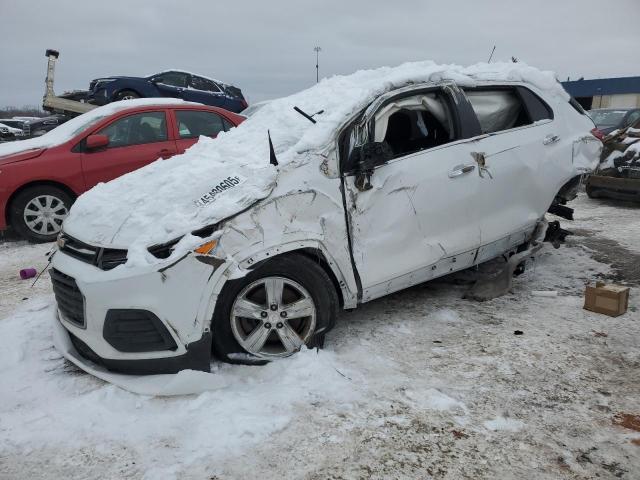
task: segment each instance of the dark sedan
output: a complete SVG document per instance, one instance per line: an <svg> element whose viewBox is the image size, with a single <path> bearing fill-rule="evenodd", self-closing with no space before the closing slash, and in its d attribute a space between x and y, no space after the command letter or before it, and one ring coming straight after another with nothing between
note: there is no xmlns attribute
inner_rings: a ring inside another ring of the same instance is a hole
<svg viewBox="0 0 640 480"><path fill-rule="evenodd" d="M222 108L232 112L238 113L245 109L248 105L239 88L211 79L183 71L172 70L145 77L130 77L118 76L95 79L90 84L87 100L92 104L103 105L115 101L138 98L172 97Z"/></svg>
<svg viewBox="0 0 640 480"><path fill-rule="evenodd" d="M640 108L605 108L590 110L588 113L594 122L599 131L604 135L607 135L617 129L621 129L631 125L640 118Z"/></svg>

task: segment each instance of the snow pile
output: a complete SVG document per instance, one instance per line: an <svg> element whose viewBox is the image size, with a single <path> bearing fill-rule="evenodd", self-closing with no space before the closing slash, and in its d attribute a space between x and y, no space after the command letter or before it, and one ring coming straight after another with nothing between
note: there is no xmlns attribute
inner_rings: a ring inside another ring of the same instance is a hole
<svg viewBox="0 0 640 480"><path fill-rule="evenodd" d="M204 138L186 152L169 160L156 162L104 185L99 185L78 199L64 225L64 231L88 243L133 249L141 254L132 256L136 261L156 262L156 258L144 253L147 246L172 240L200 227L214 224L268 196L275 185L277 169L270 165L267 132L271 133L281 172L310 160L304 153L327 145L335 135L339 127L383 93L412 83L454 81L463 86L472 86L483 80L526 81L564 99L568 96L551 72L544 72L520 63L479 64L470 67L440 65L427 61L361 71L345 76L335 76L297 94L271 101L238 127L220 135L215 141ZM247 179L237 187L227 189L206 205L198 205L197 200L230 177ZM325 110L316 117L317 123L313 124L293 110L294 105L309 113ZM175 248L180 251L183 244Z"/></svg>
<svg viewBox="0 0 640 480"><path fill-rule="evenodd" d="M184 371L177 375L150 376L145 379L129 378L130 382L138 384L138 390L150 392L159 386L182 393L198 393L179 397L156 397L134 394L77 371L62 359L52 346L50 326L55 314L51 296L47 296L31 302L12 316L0 322L0 337L8 340L0 351L0 381L3 385L0 404L1 451L5 454L12 451L26 452L61 445L66 448L80 449L99 441L103 449L122 442L143 456L148 478L173 478L171 474L151 475L159 464L170 472L205 459L228 456L269 440L271 435L285 428L297 415L297 410L325 404L335 412L349 412L362 393L336 369L352 378L358 378L331 352L306 350L290 358L261 367L214 365L212 373Z"/></svg>

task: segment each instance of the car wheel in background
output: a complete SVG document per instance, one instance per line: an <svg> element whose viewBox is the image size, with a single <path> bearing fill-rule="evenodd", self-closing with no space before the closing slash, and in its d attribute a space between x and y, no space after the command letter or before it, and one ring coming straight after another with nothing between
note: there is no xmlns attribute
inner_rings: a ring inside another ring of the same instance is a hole
<svg viewBox="0 0 640 480"><path fill-rule="evenodd" d="M137 92L130 90L123 90L116 95L116 101L124 100L128 100L140 98L140 96Z"/></svg>
<svg viewBox="0 0 640 480"><path fill-rule="evenodd" d="M11 203L9 215L10 224L20 236L36 243L40 243L54 241L61 229L62 223L66 217L73 202L71 197L62 189L47 185L42 185L29 188L19 193Z"/></svg>
<svg viewBox="0 0 640 480"><path fill-rule="evenodd" d="M324 336L334 325L338 310L338 297L334 286L328 275L317 263L303 255L295 254L275 258L258 267L244 278L227 282L218 298L212 322L213 352L222 360L232 363L264 363L271 359L286 357L296 353L304 344L310 348L323 346Z"/></svg>

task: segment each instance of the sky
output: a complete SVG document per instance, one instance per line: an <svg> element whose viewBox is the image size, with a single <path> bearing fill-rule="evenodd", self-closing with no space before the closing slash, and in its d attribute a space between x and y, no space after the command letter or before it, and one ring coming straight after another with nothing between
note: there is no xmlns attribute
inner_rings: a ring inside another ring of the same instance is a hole
<svg viewBox="0 0 640 480"><path fill-rule="evenodd" d="M272 0L268 1L120 0L82 1L0 0L0 106L40 105L46 71L45 49L52 48L61 51L56 70L55 91L86 89L92 78L114 75L142 76L177 67L240 86L250 103L287 95L311 86L316 80L314 46L320 46L319 77L350 73L357 70L420 60L467 65L487 60L495 44L494 60L508 60L513 56L538 68L555 71L562 80L640 75L637 47L640 43L640 0L458 0L454 1L408 0L383 1L369 0Z"/></svg>

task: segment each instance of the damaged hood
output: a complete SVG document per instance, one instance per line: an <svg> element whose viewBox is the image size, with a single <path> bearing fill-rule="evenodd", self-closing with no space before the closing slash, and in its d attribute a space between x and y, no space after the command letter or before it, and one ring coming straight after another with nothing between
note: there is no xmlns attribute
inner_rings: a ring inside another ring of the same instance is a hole
<svg viewBox="0 0 640 480"><path fill-rule="evenodd" d="M176 156L167 160L158 160L144 168L125 175L112 182L100 184L78 198L63 226L64 231L74 237L93 245L120 248L145 247L173 240L199 227L212 225L247 208L260 199L268 196L275 184L276 169L267 162L254 162L251 158L237 159L234 154L240 146L233 141L221 142L204 136L183 155Z"/></svg>
<svg viewBox="0 0 640 480"><path fill-rule="evenodd" d="M183 154L167 160L160 160L108 183L98 185L77 200L63 226L64 231L84 242L95 245L130 249L129 262L133 259L132 251L144 252L148 246L173 240L196 229L217 223L269 196L275 185L279 171L295 168L312 156L304 154L323 148L334 139L343 124L385 92L411 84L453 81L462 86L473 86L480 81L494 80L528 82L541 89L564 98L569 97L551 72L543 72L521 63L480 64L469 67L440 65L427 61L360 71L350 75L331 77L306 90L290 96L271 101L239 126L219 135L215 140L203 137ZM271 135L279 165L275 167L269 164L268 130ZM294 110L294 105L311 114L324 110L313 118L318 123L312 123ZM313 179L309 178L307 183L313 189ZM310 170L322 175L319 168ZM290 189L302 187L291 184Z"/></svg>

